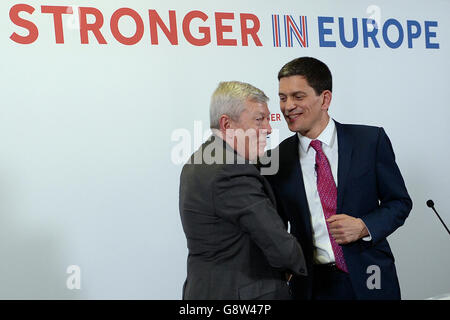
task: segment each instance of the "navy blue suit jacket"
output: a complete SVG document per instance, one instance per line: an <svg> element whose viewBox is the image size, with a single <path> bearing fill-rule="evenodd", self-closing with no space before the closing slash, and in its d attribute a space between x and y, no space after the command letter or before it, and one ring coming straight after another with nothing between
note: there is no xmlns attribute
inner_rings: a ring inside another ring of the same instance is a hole
<svg viewBox="0 0 450 320"><path fill-rule="evenodd" d="M336 122L338 145L338 185L337 214L342 213L363 219L372 237L371 241L361 240L342 246L350 277L357 299L400 299L400 290L392 252L386 238L403 224L412 208L412 204L399 169L395 161L395 157L390 140L382 128L358 125L346 125ZM307 263L308 277L295 277L292 283L292 290L295 297L301 299L311 299L313 272L313 237L310 216L299 158L299 140L296 134L285 140L277 147L280 161L278 173L267 177L276 195L278 211L285 223L290 222L292 234L297 238L303 249ZM370 289L367 284L368 280L374 273L370 266L379 267L381 288Z"/></svg>

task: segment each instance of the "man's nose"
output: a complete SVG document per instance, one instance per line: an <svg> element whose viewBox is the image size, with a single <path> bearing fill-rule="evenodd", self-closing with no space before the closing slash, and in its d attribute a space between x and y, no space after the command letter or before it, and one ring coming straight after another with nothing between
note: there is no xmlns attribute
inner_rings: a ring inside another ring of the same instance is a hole
<svg viewBox="0 0 450 320"><path fill-rule="evenodd" d="M265 129L267 131L267 135L270 135L272 132L272 128L270 124L270 120L267 120L266 124L263 129Z"/></svg>
<svg viewBox="0 0 450 320"><path fill-rule="evenodd" d="M294 104L294 99L290 97L287 97L286 101L285 110L285 111L289 112L295 109L296 107L295 102Z"/></svg>

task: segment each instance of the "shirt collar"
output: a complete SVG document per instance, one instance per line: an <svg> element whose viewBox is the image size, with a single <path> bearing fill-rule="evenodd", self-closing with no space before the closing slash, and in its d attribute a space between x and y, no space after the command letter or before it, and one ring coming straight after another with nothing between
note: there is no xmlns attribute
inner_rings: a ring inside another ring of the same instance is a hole
<svg viewBox="0 0 450 320"><path fill-rule="evenodd" d="M327 125L317 138L316 140L317 140L321 141L323 145L324 144L331 148L335 142L336 140L336 128L334 120L330 117L330 118ZM307 152L310 145L311 139L298 133L301 148L305 153Z"/></svg>

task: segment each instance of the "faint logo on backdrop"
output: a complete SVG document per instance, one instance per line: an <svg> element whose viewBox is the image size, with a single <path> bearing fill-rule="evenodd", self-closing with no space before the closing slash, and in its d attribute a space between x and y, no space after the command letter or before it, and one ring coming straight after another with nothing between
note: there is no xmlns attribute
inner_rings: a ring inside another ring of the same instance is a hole
<svg viewBox="0 0 450 320"><path fill-rule="evenodd" d="M80 7L76 5L72 5L67 7L66 12L67 14L71 14L68 18L66 22L66 26L71 30L80 30Z"/></svg>
<svg viewBox="0 0 450 320"><path fill-rule="evenodd" d="M375 5L371 5L367 7L366 12L369 16L367 20L367 27L369 32L373 31L373 29L379 29L381 25L381 9L379 6Z"/></svg>
<svg viewBox="0 0 450 320"><path fill-rule="evenodd" d="M66 279L66 285L67 289L72 290L77 289L75 290L80 290L81 288L81 268L77 265L71 265L67 267L66 272L66 273L71 275Z"/></svg>

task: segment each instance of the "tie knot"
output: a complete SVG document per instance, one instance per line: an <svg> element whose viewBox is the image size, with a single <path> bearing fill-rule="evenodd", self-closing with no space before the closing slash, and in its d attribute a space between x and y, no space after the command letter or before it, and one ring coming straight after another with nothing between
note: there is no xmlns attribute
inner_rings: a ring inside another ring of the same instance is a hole
<svg viewBox="0 0 450 320"><path fill-rule="evenodd" d="M317 140L313 140L310 142L310 146L317 152L322 150L321 145L321 141Z"/></svg>

